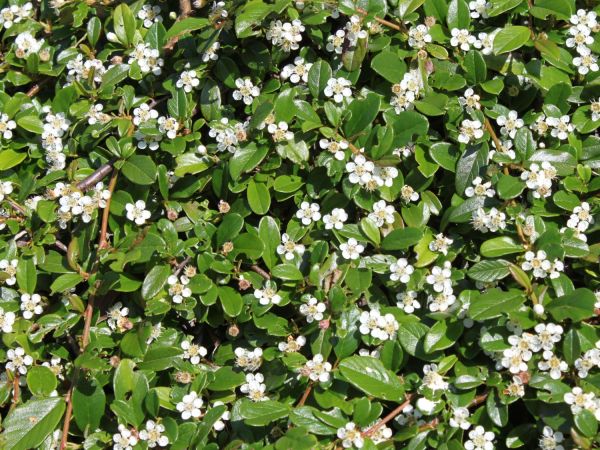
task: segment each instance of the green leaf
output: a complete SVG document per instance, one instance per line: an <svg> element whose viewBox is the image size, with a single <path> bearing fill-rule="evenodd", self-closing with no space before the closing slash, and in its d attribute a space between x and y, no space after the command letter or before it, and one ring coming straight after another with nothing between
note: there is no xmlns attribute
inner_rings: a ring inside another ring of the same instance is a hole
<svg viewBox="0 0 600 450"><path fill-rule="evenodd" d="M265 21L266 18L271 12L274 6L266 4L261 0L253 0L246 3L243 7L241 11L235 18L235 31L238 38L242 38L252 36L254 33L252 29L254 26L258 26Z"/></svg>
<svg viewBox="0 0 600 450"><path fill-rule="evenodd" d="M149 156L143 155L133 155L123 164L122 169L123 174L132 182L139 185L150 185L154 183L157 173L157 168L153 160Z"/></svg>
<svg viewBox="0 0 600 450"><path fill-rule="evenodd" d="M368 51L367 38L362 38L357 40L356 45L352 46L345 47L345 48L342 54L342 61L345 69L350 72L356 71L360 68L363 61Z"/></svg>
<svg viewBox="0 0 600 450"><path fill-rule="evenodd" d="M156 348L150 348L147 352L143 361L137 364L140 370L159 371L169 369L178 361L177 357L181 355L183 352L180 347L160 347Z"/></svg>
<svg viewBox="0 0 600 450"><path fill-rule="evenodd" d="M268 146L257 147L256 143L251 143L243 147L237 149L230 160L229 165L229 170L231 177L235 180L239 179L242 173L248 172L250 171L260 164L267 154L269 150Z"/></svg>
<svg viewBox="0 0 600 450"><path fill-rule="evenodd" d="M111 92L114 87L115 86L122 81L127 78L129 71L129 65L125 64L120 64L112 67L106 71L102 78L102 81L99 92L102 94Z"/></svg>
<svg viewBox="0 0 600 450"><path fill-rule="evenodd" d="M62 397L52 397L48 398L31 400L17 407L8 414L3 422L3 426L4 430L2 434L3 446L4 450L26 450L38 447L44 440L49 435L55 430L65 410L65 404Z"/></svg>
<svg viewBox="0 0 600 450"><path fill-rule="evenodd" d="M17 269L16 276L17 282L19 286L23 291L23 292L31 294L35 293L37 282L37 272L35 264L32 258L25 258L20 260Z"/></svg>
<svg viewBox="0 0 600 450"><path fill-rule="evenodd" d="M11 149L0 151L0 170L7 170L14 167L18 165L27 157L27 153L25 152L20 153L16 152Z"/></svg>
<svg viewBox="0 0 600 450"><path fill-rule="evenodd" d="M407 15L417 10L424 2L424 0L400 0L398 3L398 13L399 17L403 19Z"/></svg>
<svg viewBox="0 0 600 450"><path fill-rule="evenodd" d="M430 353L437 351L446 349L454 345L459 337L460 337L464 328L461 320L447 321L441 320L436 322L426 334L423 343L425 352Z"/></svg>
<svg viewBox="0 0 600 450"><path fill-rule="evenodd" d="M218 295L222 306L224 311L228 316L233 317L237 317L241 313L244 303L241 295L232 288L227 286L218 287Z"/></svg>
<svg viewBox="0 0 600 450"><path fill-rule="evenodd" d="M462 65L465 72L465 78L470 85L475 85L487 80L487 67L484 59L480 52L475 50L471 50L465 54Z"/></svg>
<svg viewBox="0 0 600 450"><path fill-rule="evenodd" d="M507 175L502 174L496 186L498 193L499 197L505 200L515 198L519 196L523 191L525 187L525 183L518 178Z"/></svg>
<svg viewBox="0 0 600 450"><path fill-rule="evenodd" d="M304 277L300 271L297 267L291 264L281 264L273 267L272 271L272 275L277 278L288 281L298 280L302 280Z"/></svg>
<svg viewBox="0 0 600 450"><path fill-rule="evenodd" d="M472 319L480 321L495 318L514 311L518 309L525 300L523 292L518 290L503 291L499 289L492 289L472 299L469 308L469 315Z"/></svg>
<svg viewBox="0 0 600 450"><path fill-rule="evenodd" d="M20 117L17 121L16 121L19 127L36 134L42 134L44 129L43 126L43 122L36 116L30 115Z"/></svg>
<svg viewBox="0 0 600 450"><path fill-rule="evenodd" d="M391 83L397 83L401 82L407 69L406 63L394 52L387 50L383 50L374 57L371 62L371 68L385 79Z"/></svg>
<svg viewBox="0 0 600 450"><path fill-rule="evenodd" d="M584 288L579 288L571 293L552 300L547 304L546 309L552 316L556 320L560 322L568 318L576 323L594 316L594 311L596 299L595 295L590 289Z"/></svg>
<svg viewBox="0 0 600 450"><path fill-rule="evenodd" d="M142 298L145 300L149 300L156 296L163 288L171 274L171 268L167 265L155 265L148 273L144 279L141 290Z"/></svg>
<svg viewBox="0 0 600 450"><path fill-rule="evenodd" d="M106 396L102 386L94 379L79 382L73 392L73 416L78 428L85 432L95 430L100 426L101 419L104 417L106 401Z"/></svg>
<svg viewBox="0 0 600 450"><path fill-rule="evenodd" d="M171 98L167 101L167 108L170 115L182 121L186 118L187 110L187 100L185 91L182 89L176 89L173 94Z"/></svg>
<svg viewBox="0 0 600 450"><path fill-rule="evenodd" d="M483 168L487 166L489 153L487 145L483 144L475 146L468 146L458 161L456 168L455 183L456 191L459 195L463 196L466 188L472 185L472 181L477 177L482 175Z"/></svg>
<svg viewBox="0 0 600 450"><path fill-rule="evenodd" d="M133 41L136 29L135 19L128 5L123 2L116 7L113 20L115 33L120 42L126 46L129 46Z"/></svg>
<svg viewBox="0 0 600 450"><path fill-rule="evenodd" d="M470 22L470 13L468 5L466 1L462 0L452 0L448 6L448 12L446 17L448 28L451 29L456 28L461 29L465 29L469 28Z"/></svg>
<svg viewBox="0 0 600 450"><path fill-rule="evenodd" d="M369 356L352 356L343 360L339 365L339 369L342 376L353 385L368 395L385 400L391 400L399 403L403 401L404 397L404 387L394 372L387 370L379 360Z"/></svg>
<svg viewBox="0 0 600 450"><path fill-rule="evenodd" d="M486 241L481 245L480 251L482 256L493 258L516 253L521 253L525 250L522 245L518 243L510 237L501 236L499 237L493 238Z"/></svg>
<svg viewBox="0 0 600 450"><path fill-rule="evenodd" d="M54 280L50 286L51 293L64 292L74 287L83 281L83 277L77 273L66 273L61 275Z"/></svg>
<svg viewBox="0 0 600 450"><path fill-rule="evenodd" d="M169 40L175 37L180 37L184 35L193 31L199 30L204 28L210 25L210 21L206 18L192 18L188 17L183 20L175 22L167 32L164 39Z"/></svg>
<svg viewBox="0 0 600 450"><path fill-rule="evenodd" d="M527 27L523 26L511 26L509 25L502 29L495 35L493 45L494 53L498 55L499 54L510 52L520 48L529 41L531 33Z"/></svg>
<svg viewBox="0 0 600 450"><path fill-rule="evenodd" d="M207 79L201 93L200 102L201 111L204 118L208 121L216 120L221 118L221 93L218 84L211 79Z"/></svg>
<svg viewBox="0 0 600 450"><path fill-rule="evenodd" d="M509 262L504 260L484 260L475 264L468 270L467 275L474 280L485 282L492 282L504 278L510 274L509 266Z"/></svg>
<svg viewBox="0 0 600 450"><path fill-rule="evenodd" d="M576 425L578 429L584 436L592 438L597 435L598 429L598 422L596 418L592 412L585 409L578 413L574 415L575 426Z"/></svg>
<svg viewBox="0 0 600 450"><path fill-rule="evenodd" d="M324 94L323 93L329 79L332 78L332 70L328 62L323 60L318 60L310 68L308 76L308 87L313 97L318 98L323 98Z"/></svg>
<svg viewBox="0 0 600 450"><path fill-rule="evenodd" d="M180 177L189 174L196 174L204 171L208 169L211 165L210 160L203 156L201 156L195 152L188 152L177 156L176 159L175 175Z"/></svg>
<svg viewBox="0 0 600 450"><path fill-rule="evenodd" d="M102 23L98 17L91 17L87 24L87 32L88 40L93 48L99 39L102 27Z"/></svg>
<svg viewBox="0 0 600 450"><path fill-rule="evenodd" d="M250 180L247 191L247 199L251 209L255 213L259 215L265 215L269 210L271 202L271 197L268 189L264 183L257 183L253 180Z"/></svg>
<svg viewBox="0 0 600 450"><path fill-rule="evenodd" d="M368 94L364 99L354 100L350 105L348 109L350 111L351 115L344 128L345 135L349 137L353 136L369 127L378 114L380 105L380 97L375 94Z"/></svg>
<svg viewBox="0 0 600 450"><path fill-rule="evenodd" d="M512 429L508 434L506 440L506 446L509 448L519 448L530 442L537 434L537 428L532 424L522 424Z"/></svg>
<svg viewBox="0 0 600 450"><path fill-rule="evenodd" d="M27 384L30 391L35 395L39 397L47 397L57 388L57 378L50 368L43 366L35 366L30 368L27 374Z"/></svg>
<svg viewBox="0 0 600 450"><path fill-rule="evenodd" d="M507 425L508 421L508 409L507 405L502 403L500 399L496 390L494 388L488 396L486 400L486 411L488 416L495 425L499 427L503 427Z"/></svg>
<svg viewBox="0 0 600 450"><path fill-rule="evenodd" d="M264 251L262 255L263 260L269 269L275 265L277 261L277 256L276 249L280 242L281 238L279 228L276 221L272 217L266 216L261 219L259 226L259 236L264 245Z"/></svg>
<svg viewBox="0 0 600 450"><path fill-rule="evenodd" d="M394 230L384 237L382 244L382 248L385 250L405 250L412 246L417 244L423 235L422 231L416 228L402 228Z"/></svg>
<svg viewBox="0 0 600 450"><path fill-rule="evenodd" d="M290 413L291 409L288 405L272 400L257 402L253 402L247 399L242 399L240 403L239 412L245 423L251 426L265 426L275 421L285 417Z"/></svg>

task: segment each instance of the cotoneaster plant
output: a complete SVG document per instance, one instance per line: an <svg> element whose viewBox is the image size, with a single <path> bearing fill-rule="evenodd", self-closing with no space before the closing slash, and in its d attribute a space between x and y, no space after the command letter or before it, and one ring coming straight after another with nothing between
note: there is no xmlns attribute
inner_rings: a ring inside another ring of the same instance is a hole
<svg viewBox="0 0 600 450"><path fill-rule="evenodd" d="M600 410L600 196L599 6L592 0L360 0L142 1L8 0L0 5L0 449L294 449L389 448L458 450L599 448Z"/></svg>

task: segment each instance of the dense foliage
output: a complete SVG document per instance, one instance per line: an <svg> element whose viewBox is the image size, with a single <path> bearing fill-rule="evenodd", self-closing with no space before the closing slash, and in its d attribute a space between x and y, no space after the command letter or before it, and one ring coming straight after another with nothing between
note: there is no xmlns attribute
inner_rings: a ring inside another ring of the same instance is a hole
<svg viewBox="0 0 600 450"><path fill-rule="evenodd" d="M598 21L593 0L354 0L328 1L257 0L214 3L182 1L9 0L0 7L1 44L0 67L0 362L1 449L272 448L381 448L490 450L494 448L588 449L600 447L600 279L599 274L600 102Z"/></svg>

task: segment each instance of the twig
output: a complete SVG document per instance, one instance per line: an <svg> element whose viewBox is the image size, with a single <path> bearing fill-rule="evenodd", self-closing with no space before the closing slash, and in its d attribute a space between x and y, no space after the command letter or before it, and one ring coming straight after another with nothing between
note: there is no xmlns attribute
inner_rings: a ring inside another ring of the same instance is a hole
<svg viewBox="0 0 600 450"><path fill-rule="evenodd" d="M65 244L58 240L56 240L54 244L58 249L66 253L68 252L68 248Z"/></svg>
<svg viewBox="0 0 600 450"><path fill-rule="evenodd" d="M23 207L11 198L9 197L5 197L6 201L9 203L12 208L23 215L26 215L26 211L24 207Z"/></svg>
<svg viewBox="0 0 600 450"><path fill-rule="evenodd" d="M372 435L386 424L392 420L404 410L408 406L409 406L414 394L407 394L405 401L383 418L371 427L366 430L362 433L363 437L367 437Z"/></svg>
<svg viewBox="0 0 600 450"><path fill-rule="evenodd" d="M109 184L108 189L110 193L110 197L106 201L106 205L103 212L99 242L98 246L98 250L108 247L107 238L108 220L110 212L110 206L113 193L115 189L118 176L118 171L115 170L112 175Z"/></svg>
<svg viewBox="0 0 600 450"><path fill-rule="evenodd" d="M98 270L100 261L99 251L108 246L106 236L108 227L109 211L112 195L115 189L118 176L118 171L114 170L108 188L111 195L107 200L106 205L103 212L100 235L98 245L98 254L90 275L94 275ZM72 397L74 389L77 384L80 374L80 367L75 367L68 392L65 397L67 405L59 450L65 450L67 444L68 436L72 415L73 406L72 405ZM89 342L91 326L96 299L96 294L101 284L101 280L97 280L91 293L88 298L88 302L84 314L84 326L81 340L80 353L84 352Z"/></svg>
<svg viewBox="0 0 600 450"><path fill-rule="evenodd" d="M484 392L484 393L478 396L477 396L469 403L468 408L471 408L479 405L483 403L484 403L488 396L488 392Z"/></svg>
<svg viewBox="0 0 600 450"><path fill-rule="evenodd" d="M374 20L383 25L401 32L406 33L407 33L407 30L403 23L401 23L397 24L381 18L374 16ZM361 14L367 17L368 13L369 12L362 8L357 8L356 11Z"/></svg>
<svg viewBox="0 0 600 450"><path fill-rule="evenodd" d="M264 279L268 280L272 279L271 278L270 274L260 267L256 265L252 265L250 268L250 269L263 277Z"/></svg>
<svg viewBox="0 0 600 450"><path fill-rule="evenodd" d="M108 162L102 165L95 171L90 175L83 180L77 183L77 188L82 191L85 191L100 181L112 171L114 163L118 160L115 157Z"/></svg>
<svg viewBox="0 0 600 450"><path fill-rule="evenodd" d="M314 383L310 382L299 401L296 407L300 407L304 405L308 397L309 396L313 386L313 384Z"/></svg>
<svg viewBox="0 0 600 450"><path fill-rule="evenodd" d="M16 406L19 400L20 390L19 382L20 376L19 372L15 370L13 381L13 396L11 408L12 409Z"/></svg>
<svg viewBox="0 0 600 450"><path fill-rule="evenodd" d="M26 92L26 96L30 98L31 98L38 94L42 86L48 83L51 79L52 78L47 78L40 81L41 82L35 84Z"/></svg>
<svg viewBox="0 0 600 450"><path fill-rule="evenodd" d="M502 143L501 142L497 136L488 118L485 118L484 125L485 129L489 132L494 143L498 151L501 151L502 147Z"/></svg>
<svg viewBox="0 0 600 450"><path fill-rule="evenodd" d="M192 257L191 256L187 256L183 261L176 266L174 273L175 276L178 276L179 274L187 264L191 261Z"/></svg>

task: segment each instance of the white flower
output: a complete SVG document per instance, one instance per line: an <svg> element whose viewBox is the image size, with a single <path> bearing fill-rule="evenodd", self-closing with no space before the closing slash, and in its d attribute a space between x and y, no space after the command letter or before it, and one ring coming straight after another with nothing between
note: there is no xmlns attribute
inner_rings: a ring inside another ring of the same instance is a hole
<svg viewBox="0 0 600 450"><path fill-rule="evenodd" d="M478 33L477 40L473 43L474 47L481 50L482 54L487 55L492 54L493 50L493 44L496 32L490 33L480 32L482 33Z"/></svg>
<svg viewBox="0 0 600 450"><path fill-rule="evenodd" d="M500 148L496 148L496 142L492 141L493 149L489 153L489 157L492 158L497 152L501 155L505 156L512 160L516 159L516 154L514 150L512 150L513 142L510 140L504 140L500 142Z"/></svg>
<svg viewBox="0 0 600 450"><path fill-rule="evenodd" d="M216 431L220 431L224 429L225 427L225 421L229 421L231 418L231 412L227 410L225 411L224 411L220 418L214 423L213 427ZM220 406L225 404L221 401L215 401L212 406L215 407Z"/></svg>
<svg viewBox="0 0 600 450"><path fill-rule="evenodd" d="M421 305L417 300L417 293L414 291L407 291L396 295L397 303L397 307L398 307L408 314L412 314L416 309L420 309Z"/></svg>
<svg viewBox="0 0 600 450"><path fill-rule="evenodd" d="M291 82L295 84L299 83L301 81L308 82L308 77L309 71L312 67L312 63L306 63L303 57L296 57L294 60L294 64L288 64L282 69L281 74L282 79L290 79Z"/></svg>
<svg viewBox="0 0 600 450"><path fill-rule="evenodd" d="M8 276L3 280L7 285L12 286L16 283L16 274L18 263L17 259L8 260L4 259L0 261L0 269Z"/></svg>
<svg viewBox="0 0 600 450"><path fill-rule="evenodd" d="M151 135L145 135L138 131L134 132L134 137L138 140L137 145L139 149L143 150L147 148L152 151L156 151L159 147L159 144L162 139L162 135L149 136Z"/></svg>
<svg viewBox="0 0 600 450"><path fill-rule="evenodd" d="M352 95L352 91L350 87L352 84L350 81L342 77L332 78L327 81L327 84L324 90L324 94L328 97L332 97L336 103L342 103L345 98L350 98Z"/></svg>
<svg viewBox="0 0 600 450"><path fill-rule="evenodd" d="M15 23L20 23L22 20L31 16L33 12L33 6L31 2L28 2L22 6L14 4L0 10L0 29L2 26L6 29L10 29Z"/></svg>
<svg viewBox="0 0 600 450"><path fill-rule="evenodd" d="M398 323L392 314L387 314L383 315L376 309L368 311L363 311L359 319L360 324L359 327L359 331L364 335L370 335L374 338L382 340L394 340L399 327Z"/></svg>
<svg viewBox="0 0 600 450"><path fill-rule="evenodd" d="M459 142L467 144L483 137L483 131L481 122L477 120L472 121L467 119L462 121L458 138Z"/></svg>
<svg viewBox="0 0 600 450"><path fill-rule="evenodd" d="M444 312L448 310L448 308L454 304L456 300L456 296L450 291L446 292L442 292L434 295L428 295L428 307L431 312Z"/></svg>
<svg viewBox="0 0 600 450"><path fill-rule="evenodd" d="M374 166L375 168L373 161L367 161L365 157L361 154L353 156L353 161L346 164L346 170L349 174L349 181L353 184L358 184L363 186L371 181L373 176Z"/></svg>
<svg viewBox="0 0 600 450"><path fill-rule="evenodd" d="M306 338L303 336L298 336L295 340L292 336L288 336L287 341L283 341L278 343L278 348L281 352L288 353L292 353L299 352L306 343ZM301 305L304 306L306 305Z"/></svg>
<svg viewBox="0 0 600 450"><path fill-rule="evenodd" d="M156 446L165 447L169 444L169 438L162 434L165 430L164 425L158 424L151 420L147 420L145 429L144 429L139 432L139 438L144 441L147 441L148 448L155 448Z"/></svg>
<svg viewBox="0 0 600 450"><path fill-rule="evenodd" d="M574 128L573 124L570 123L570 118L568 115L564 115L559 118L557 117L549 117L545 120L549 126L552 127L551 134L552 136L557 138L560 140L566 140L571 133L573 132Z"/></svg>
<svg viewBox="0 0 600 450"><path fill-rule="evenodd" d="M181 414L182 420L187 420L191 418L197 419L197 418L201 417L202 413L201 409L203 405L203 399L199 397L197 392L193 391L183 397L181 402L177 403L176 408Z"/></svg>
<svg viewBox="0 0 600 450"><path fill-rule="evenodd" d="M475 196L480 197L493 197L495 194L495 190L490 186L492 186L491 182L485 182L484 184L481 177L476 177L472 182L472 186L467 187L465 190L465 194L467 197L471 197Z"/></svg>
<svg viewBox="0 0 600 450"><path fill-rule="evenodd" d="M208 352L206 348L196 344L192 344L189 340L185 340L181 342L181 348L185 351L182 357L184 360L188 360L194 365L198 365L202 359L206 356Z"/></svg>
<svg viewBox="0 0 600 450"><path fill-rule="evenodd" d="M416 408L425 415L431 415L433 412L438 402L434 401L432 401L424 397L420 397L416 402Z"/></svg>
<svg viewBox="0 0 600 450"><path fill-rule="evenodd" d="M438 372L438 366L435 364L426 365L423 366L424 376L422 382L423 382L423 386L435 392L435 391L439 390L444 391L448 389L449 385Z"/></svg>
<svg viewBox="0 0 600 450"><path fill-rule="evenodd" d="M163 21L161 14L160 16L161 9L159 6L143 5L141 9L138 12L138 18L142 20L145 28L149 28L155 23L159 23Z"/></svg>
<svg viewBox="0 0 600 450"><path fill-rule="evenodd" d="M169 287L168 291L171 296L174 303L178 304L182 303L185 298L191 297L192 293L191 289L187 286L190 281L188 277L184 275L180 276L179 278L175 275L170 275L167 280Z"/></svg>
<svg viewBox="0 0 600 450"><path fill-rule="evenodd" d="M29 32L22 32L15 38L14 42L16 47L15 54L18 58L26 58L30 55L39 52L44 42L44 39L36 40L33 35Z"/></svg>
<svg viewBox="0 0 600 450"><path fill-rule="evenodd" d="M322 314L327 310L325 303L319 302L317 298L310 296L305 304L302 304L299 309L300 313L304 315L308 323L312 323L314 320L319 321L323 320L324 315Z"/></svg>
<svg viewBox="0 0 600 450"><path fill-rule="evenodd" d="M235 80L235 82L237 89L233 93L233 98L236 100L243 100L244 104L249 105L253 103L255 97L258 97L260 94L260 89L252 83L252 81L248 78L243 79L239 78Z"/></svg>
<svg viewBox="0 0 600 450"><path fill-rule="evenodd" d="M493 442L495 437L494 433L490 431L486 431L482 426L479 425L469 432L469 439L464 444L465 450L493 450L494 448Z"/></svg>
<svg viewBox="0 0 600 450"><path fill-rule="evenodd" d="M505 136L510 136L511 139L515 139L514 138L518 129L523 127L524 123L522 119L518 118L518 114L515 110L510 110L507 116L502 115L497 118L496 121L499 126L501 126L501 134Z"/></svg>
<svg viewBox="0 0 600 450"><path fill-rule="evenodd" d="M179 122L173 117L169 117L161 116L158 120L159 130L161 133L166 134L169 139L174 139L177 135L177 131L179 130L180 126Z"/></svg>
<svg viewBox="0 0 600 450"><path fill-rule="evenodd" d="M300 208L296 213L296 217L301 220L302 224L306 226L310 225L313 221L315 222L321 219L320 209L319 205L315 203L310 203L305 201L301 203Z"/></svg>
<svg viewBox="0 0 600 450"><path fill-rule="evenodd" d="M319 140L319 145L321 149L327 150L333 154L336 160L340 161L344 160L345 156L345 151L348 147L348 143L344 140L338 141L323 139Z"/></svg>
<svg viewBox="0 0 600 450"><path fill-rule="evenodd" d="M487 214L483 208L479 208L473 213L472 222L474 229L485 233L489 231L496 232L501 229L506 229L506 215L495 208L491 208Z"/></svg>
<svg viewBox="0 0 600 450"><path fill-rule="evenodd" d="M134 446L138 443L138 438L132 434L131 430L121 423L118 427L119 433L113 434L113 440L114 444L113 446L113 450L132 450Z"/></svg>
<svg viewBox="0 0 600 450"><path fill-rule="evenodd" d="M596 348L586 351L582 357L575 360L574 365L578 372L578 376L581 378L586 378L588 375L590 370L595 367L600 365L600 350Z"/></svg>
<svg viewBox="0 0 600 450"><path fill-rule="evenodd" d="M596 12L592 11L586 11L583 9L579 9L576 14L570 16L570 22L574 25L580 25L580 24L589 28L594 28L597 24L597 16Z"/></svg>
<svg viewBox="0 0 600 450"><path fill-rule="evenodd" d="M267 130L272 136L274 142L288 141L293 140L294 136L293 132L289 131L287 122L281 121L277 124L273 123L268 125Z"/></svg>
<svg viewBox="0 0 600 450"><path fill-rule="evenodd" d="M86 115L88 118L88 124L93 125L99 123L105 123L110 121L110 116L102 112L103 110L103 104L93 104Z"/></svg>
<svg viewBox="0 0 600 450"><path fill-rule="evenodd" d="M519 376L513 376L512 381L507 387L505 391L509 396L516 397L522 397L525 395L525 391L524 387L523 382Z"/></svg>
<svg viewBox="0 0 600 450"><path fill-rule="evenodd" d="M387 166L375 166L373 173L373 180L378 187L392 187L394 181L398 176L399 172L395 167ZM404 186L401 190L401 196L407 194L403 189L408 186ZM372 182L368 186L369 188L372 187ZM414 197L414 194L411 194L411 197ZM418 192L416 196L418 200ZM404 197L402 199L406 201Z"/></svg>
<svg viewBox="0 0 600 450"><path fill-rule="evenodd" d="M23 317L26 319L31 319L34 315L38 315L42 314L43 310L41 303L41 296L38 294L31 294L25 293L21 295L21 303L20 308L23 312Z"/></svg>
<svg viewBox="0 0 600 450"><path fill-rule="evenodd" d="M128 329L129 319L128 321L129 308L123 306L121 302L117 302L108 310L107 315L107 323L110 329L114 331L115 330L122 332Z"/></svg>
<svg viewBox="0 0 600 450"><path fill-rule="evenodd" d="M364 246L358 243L358 241L354 238L350 238L347 242L340 245L340 249L342 252L342 256L346 259L356 260L364 250Z"/></svg>
<svg viewBox="0 0 600 450"><path fill-rule="evenodd" d="M400 258L395 262L390 265L390 269L391 273L390 278L393 281L399 281L406 284L410 281L410 276L414 273L414 268L412 265L408 264L408 260L405 258Z"/></svg>
<svg viewBox="0 0 600 450"><path fill-rule="evenodd" d="M552 428L548 426L544 426L542 435L539 440L539 446L541 450L564 450L564 447L560 444L564 439L563 433L559 432L555 432Z"/></svg>
<svg viewBox="0 0 600 450"><path fill-rule="evenodd" d="M338 428L337 433L337 437L342 440L342 447L347 448L355 447L361 449L364 445L364 439L360 430L356 426L355 422L349 422L342 428Z"/></svg>
<svg viewBox="0 0 600 450"><path fill-rule="evenodd" d="M151 73L157 76L162 73L162 67L164 64L164 60L160 57L160 53L158 49L154 49L150 47L150 44L146 43L138 43L129 56L128 65L137 62L143 74Z"/></svg>
<svg viewBox="0 0 600 450"><path fill-rule="evenodd" d="M560 342L563 331L563 326L551 323L546 324L540 323L533 327L537 334L537 338L539 342L539 348L546 350L552 350L555 344Z"/></svg>
<svg viewBox="0 0 600 450"><path fill-rule="evenodd" d="M473 0L475 1L470 1L468 5L470 10L470 16L475 19L480 18L488 18L488 10L493 5L484 0Z"/></svg>
<svg viewBox="0 0 600 450"><path fill-rule="evenodd" d="M471 426L471 424L468 420L470 414L468 409L464 407L453 408L453 415L449 421L449 425L454 428L460 428L464 430L468 430Z"/></svg>
<svg viewBox="0 0 600 450"><path fill-rule="evenodd" d="M138 225L143 225L151 216L150 211L146 210L146 204L143 200L139 200L134 203L136 204L128 203L125 206L127 219L134 221Z"/></svg>
<svg viewBox="0 0 600 450"><path fill-rule="evenodd" d="M594 223L594 219L590 212L590 206L588 202L583 202L578 206L573 209L573 213L567 222L567 227L571 228L580 232L584 232L588 229L590 225Z"/></svg>
<svg viewBox="0 0 600 450"><path fill-rule="evenodd" d="M362 22L360 17L356 15L350 16L350 21L346 22L345 28L347 32L347 37L350 42L352 46L356 45L356 41L359 39L364 39L368 37L367 31L362 29Z"/></svg>
<svg viewBox="0 0 600 450"><path fill-rule="evenodd" d="M473 88L469 88L464 92L463 96L458 99L460 104L465 107L465 108L469 113L475 110L479 110L481 107L480 100L480 96L474 92Z"/></svg>
<svg viewBox="0 0 600 450"><path fill-rule="evenodd" d="M10 120L8 115L3 112L0 116L0 133L4 139L11 139L13 135L12 130L16 129L17 126L15 120Z"/></svg>
<svg viewBox="0 0 600 450"><path fill-rule="evenodd" d="M559 358L550 350L545 350L542 355L544 359L538 362L538 368L543 371L548 371L551 378L557 380L561 378L562 372L567 372L569 368L567 363Z"/></svg>
<svg viewBox="0 0 600 450"><path fill-rule="evenodd" d="M573 65L578 68L578 72L582 75L585 75L591 71L596 73L599 69L599 66L597 62L597 58L592 54L590 49L586 48L581 48L583 49L579 49L580 56L573 58Z"/></svg>
<svg viewBox="0 0 600 450"><path fill-rule="evenodd" d="M195 70L190 70L188 71L183 71L180 76L176 83L176 88L182 88L186 93L192 92L193 89L199 85L200 81L197 74Z"/></svg>
<svg viewBox="0 0 600 450"><path fill-rule="evenodd" d="M577 48L578 52L579 52L594 43L594 39L591 35L591 30L586 26L582 24L578 24L569 28L568 32L571 37L567 38L565 43L567 47L572 48Z"/></svg>
<svg viewBox="0 0 600 450"><path fill-rule="evenodd" d="M433 267L430 274L426 278L426 282L431 285L434 291L440 293L442 292L447 293L452 293L452 284L451 277L452 273L451 268L451 263L445 260L443 268L438 266Z"/></svg>
<svg viewBox="0 0 600 450"><path fill-rule="evenodd" d="M270 399L265 395L266 385L262 382L264 382L264 377L261 373L251 374L246 374L246 382L240 387L240 391L245 394L247 394L248 398L253 401L265 401Z"/></svg>
<svg viewBox="0 0 600 450"><path fill-rule="evenodd" d="M7 356L8 360L6 363L5 367L12 372L18 371L21 375L25 375L28 369L27 366L31 366L33 363L33 358L25 353L25 351L22 347L18 347L15 349L9 349L7 352Z"/></svg>
<svg viewBox="0 0 600 450"><path fill-rule="evenodd" d="M388 205L383 199L373 204L373 212L369 213L368 217L377 227L381 227L386 224L390 224L394 223L395 218L394 217L395 209L393 205Z"/></svg>
<svg viewBox="0 0 600 450"><path fill-rule="evenodd" d="M334 52L337 54L341 54L343 50L343 46L346 34L344 30L340 29L333 35L328 36L326 50L330 52Z"/></svg>
<svg viewBox="0 0 600 450"><path fill-rule="evenodd" d="M536 163L532 163L529 170L523 171L521 174L521 179L525 181L528 188L532 190L532 194L534 198L544 198L550 196L552 191L552 180L557 174L556 170L548 161L543 161L541 167Z"/></svg>
<svg viewBox="0 0 600 450"><path fill-rule="evenodd" d="M0 330L5 333L11 333L13 330L13 326L16 320L16 316L14 312L5 312L1 306L0 309Z"/></svg>
<svg viewBox="0 0 600 450"><path fill-rule="evenodd" d="M552 264L547 258L546 252L542 250L538 250L536 254L532 251L527 251L525 254L525 261L521 264L521 268L526 271L532 271L535 278L544 278L549 275L552 278L556 278L560 275L558 272L563 270L563 263L557 260Z"/></svg>
<svg viewBox="0 0 600 450"><path fill-rule="evenodd" d="M254 297L258 299L260 304L264 306L265 305L273 304L277 305L282 301L281 297L278 293L275 285L269 281L267 281L262 289L256 289L254 292Z"/></svg>
<svg viewBox="0 0 600 450"><path fill-rule="evenodd" d="M326 214L323 218L323 221L327 230L334 229L341 230L344 224L347 220L348 216L345 210L341 208L334 208L330 214Z"/></svg>
<svg viewBox="0 0 600 450"><path fill-rule="evenodd" d="M214 61L218 59L218 55L217 52L220 48L220 43L217 41L212 44L206 51L202 56L202 60L203 62Z"/></svg>
<svg viewBox="0 0 600 450"><path fill-rule="evenodd" d="M411 47L420 49L426 46L427 44L432 42L432 38L428 31L429 31L428 26L421 24L410 28L409 31L409 36L408 43Z"/></svg>
<svg viewBox="0 0 600 450"><path fill-rule="evenodd" d="M13 186L11 182L9 181L1 182L0 180L0 201L3 201L5 197L13 192Z"/></svg>
<svg viewBox="0 0 600 450"><path fill-rule="evenodd" d="M450 44L454 47L458 47L464 51L468 51L471 45L475 44L476 38L471 35L467 29L461 29L453 28L451 31L451 36Z"/></svg>
<svg viewBox="0 0 600 450"><path fill-rule="evenodd" d="M140 107L135 108L133 112L134 116L133 121L134 125L139 126L146 123L150 121L158 118L159 114L156 110L151 108L148 104L144 103L139 106Z"/></svg>
<svg viewBox="0 0 600 450"><path fill-rule="evenodd" d="M332 366L329 362L325 361L323 355L319 354L316 354L311 361L309 359L301 370L301 374L309 377L310 381L318 381L322 383L328 382L330 379L330 373L332 369Z"/></svg>
<svg viewBox="0 0 600 450"><path fill-rule="evenodd" d="M301 34L305 29L300 20L296 19L291 22L283 23L279 20L271 22L270 26L266 34L266 38L271 41L273 45L277 45L287 52L299 49L299 44L302 40L302 36Z"/></svg>
<svg viewBox="0 0 600 450"><path fill-rule="evenodd" d="M248 371L253 372L259 369L262 363L263 350L260 348L256 348L253 350L248 350L241 347L237 347L234 352L236 356L235 364L243 369Z"/></svg>
<svg viewBox="0 0 600 450"><path fill-rule="evenodd" d="M579 386L572 388L572 391L564 394L564 400L571 408L572 414L577 414L585 409L595 409L595 396L593 392L585 393Z"/></svg>
<svg viewBox="0 0 600 450"><path fill-rule="evenodd" d="M284 255L284 258L289 261L295 258L296 254L300 256L304 253L305 249L304 245L300 244L297 244L293 241L292 241L287 233L284 233L281 238L281 244L277 246L276 252L280 255Z"/></svg>
<svg viewBox="0 0 600 450"><path fill-rule="evenodd" d="M447 255L449 246L452 245L453 241L452 239L446 237L441 233L436 235L434 240L430 242L428 247L430 251L441 253L444 255Z"/></svg>

